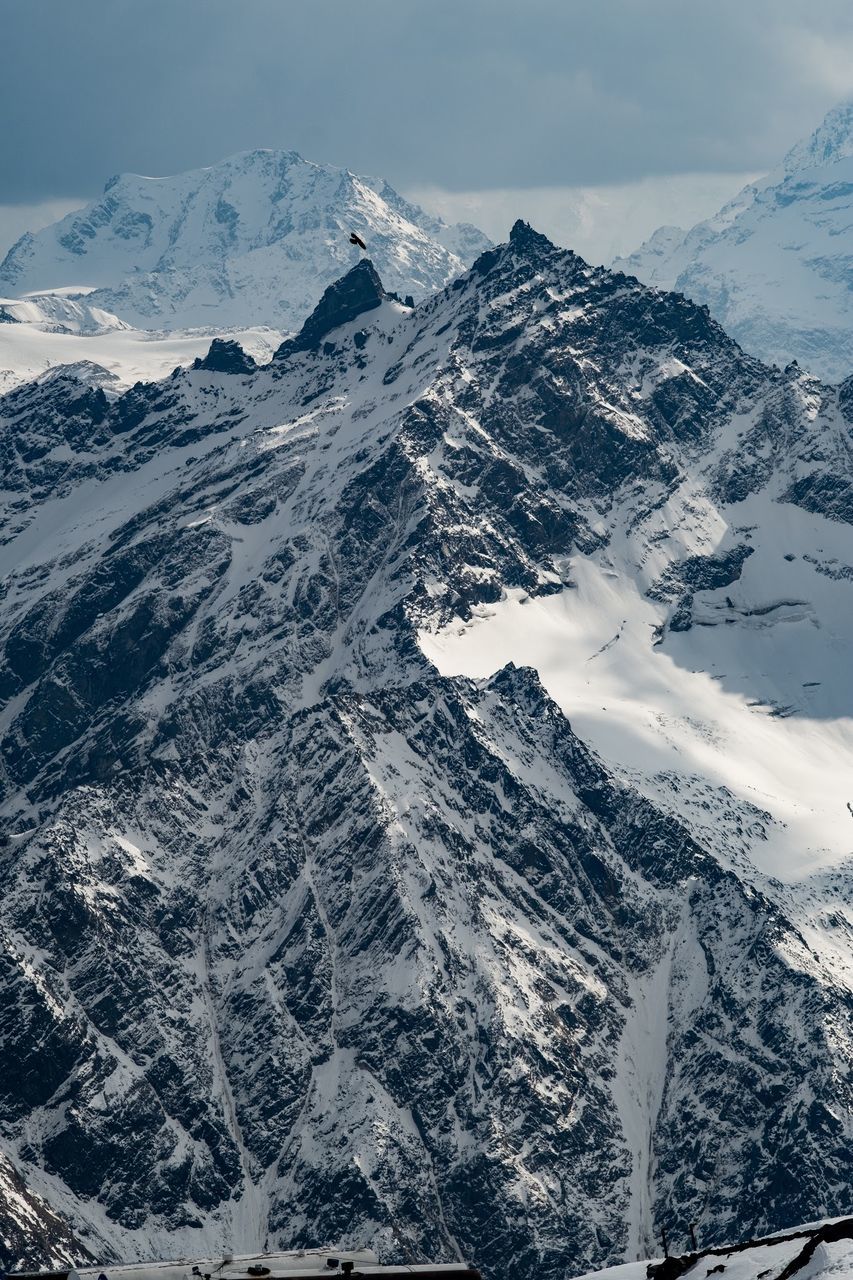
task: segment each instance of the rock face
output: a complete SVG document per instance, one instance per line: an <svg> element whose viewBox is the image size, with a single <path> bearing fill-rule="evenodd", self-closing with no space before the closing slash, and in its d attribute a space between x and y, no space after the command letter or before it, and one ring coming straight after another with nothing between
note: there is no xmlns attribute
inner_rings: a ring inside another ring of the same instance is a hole
<svg viewBox="0 0 853 1280"><path fill-rule="evenodd" d="M238 154L212 167L158 179L123 174L107 183L102 198L42 231L21 237L0 264L0 291L16 296L36 289L94 287L85 297L87 307L109 312L138 327L156 329L201 326L223 329L264 324L285 330L298 329L322 291L358 259L359 250L348 242L353 230L361 236L389 288L421 298L452 278L490 243L475 227L448 225L403 199L386 183L306 161L295 152L259 151Z"/></svg>
<svg viewBox="0 0 853 1280"><path fill-rule="evenodd" d="M256 369L256 363L253 357L244 351L235 340L214 339L206 355L198 358L193 362L193 368L211 372L228 373L251 373Z"/></svg>
<svg viewBox="0 0 853 1280"><path fill-rule="evenodd" d="M792 149L780 167L760 182L748 186L713 218L685 232L673 227L662 227L632 255L613 264L649 284L678 289L696 301L708 305L712 313L748 351L783 366L794 358L819 376L837 382L853 373L853 270L849 242L849 229L853 199L853 103L847 102L832 111L812 135Z"/></svg>
<svg viewBox="0 0 853 1280"><path fill-rule="evenodd" d="M284 350L305 351L316 349L324 338L334 330L377 308L390 296L385 293L378 273L370 260L364 258L341 279L328 287L317 306L305 322L297 336Z"/></svg>
<svg viewBox="0 0 853 1280"><path fill-rule="evenodd" d="M233 349L114 399L70 376L25 386L0 400L2 490L0 972L0 1169L28 1194L0 1203L3 1261L181 1255L338 1242L373 1242L386 1258L470 1258L496 1274L555 1277L652 1249L658 1225L702 1219L705 1243L845 1210L851 1137L850 770L850 564L850 396L745 356L700 306L596 268L517 223L509 240L412 312L386 295L368 262L355 267L267 367L248 368Z"/></svg>

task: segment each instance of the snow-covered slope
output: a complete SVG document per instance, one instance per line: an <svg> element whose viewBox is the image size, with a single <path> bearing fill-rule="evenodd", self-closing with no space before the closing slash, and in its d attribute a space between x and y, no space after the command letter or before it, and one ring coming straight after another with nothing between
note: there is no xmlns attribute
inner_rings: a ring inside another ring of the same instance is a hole
<svg viewBox="0 0 853 1280"><path fill-rule="evenodd" d="M97 335L130 327L117 317L87 302L85 294L79 295L73 290L59 288L45 293L31 293L19 298L0 298L0 323L30 324L58 333L84 335ZM4 338L9 331L0 331Z"/></svg>
<svg viewBox="0 0 853 1280"><path fill-rule="evenodd" d="M468 1258L496 1274L551 1278L654 1251L659 1223L702 1220L705 1244L848 1210L853 1058L851 600L853 383L834 389L748 358L699 307L587 264L520 224L464 276L413 310L388 297L366 261L329 290L301 332L260 369L233 343L217 343L197 366L114 399L70 376L24 385L1 399L0 734L5 846L0 852L0 1148L33 1199L1 1208L7 1260L68 1257L50 1213L71 1224L80 1247L99 1259L248 1252L321 1243L374 1244L385 1259Z"/></svg>
<svg viewBox="0 0 853 1280"><path fill-rule="evenodd" d="M713 315L748 351L782 366L794 358L819 376L837 382L853 372L853 105L850 101L831 111L816 132L792 149L780 168L759 182L748 186L715 217L685 232L673 227L662 227L631 256L616 260L613 266L663 288L676 288L694 300L708 305Z"/></svg>
<svg viewBox="0 0 853 1280"><path fill-rule="evenodd" d="M399 197L387 183L306 161L295 152L258 150L233 156L212 167L161 179L125 174L108 181L101 198L49 227L19 239L0 264L0 292L14 295L59 287L93 289L87 301L141 328L170 329L204 326L225 329L266 324L282 330L297 329L324 288L358 260L361 251L348 240L353 230L365 240L388 288L419 298L445 284L490 243L473 226L450 227Z"/></svg>
<svg viewBox="0 0 853 1280"><path fill-rule="evenodd" d="M693 1252L683 1223L676 1230L670 1223L670 1241L692 1251L683 1254L673 1253L667 1258L625 1264L591 1273L578 1280L678 1280L682 1276L697 1280L719 1273L729 1280L792 1280L796 1275L804 1280L845 1280L853 1275L853 1219L847 1217L795 1228L790 1231L757 1239L748 1239L725 1246L707 1249L700 1247Z"/></svg>

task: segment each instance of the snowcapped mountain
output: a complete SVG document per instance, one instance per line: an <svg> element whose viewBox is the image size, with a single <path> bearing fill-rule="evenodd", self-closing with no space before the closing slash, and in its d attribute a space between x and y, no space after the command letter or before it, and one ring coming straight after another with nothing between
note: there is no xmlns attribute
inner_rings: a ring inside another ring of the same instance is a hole
<svg viewBox="0 0 853 1280"><path fill-rule="evenodd" d="M663 288L674 288L709 307L714 317L750 352L782 366L794 358L820 376L836 382L853 374L853 249L851 245L851 215L853 211L853 102L846 102L829 113L816 132L791 150L780 168L759 182L749 185L714 217L685 232L675 227L662 227L628 258L615 260L614 267Z"/></svg>
<svg viewBox="0 0 853 1280"><path fill-rule="evenodd" d="M91 289L86 301L140 328L175 329L199 326L221 329L266 325L287 331L299 327L325 287L357 261L361 251L348 240L353 230L364 239L389 288L419 298L445 284L490 243L471 226L451 227L401 198L386 182L361 178L343 169L310 163L294 152L259 150L233 156L211 167L160 179L127 174L109 180L100 199L37 233L22 236L0 264L0 292L14 295L59 287Z"/></svg>
<svg viewBox="0 0 853 1280"><path fill-rule="evenodd" d="M325 1243L374 1244L384 1259L468 1258L496 1274L555 1278L654 1251L660 1223L702 1220L706 1245L847 1210L853 1037L851 553L853 382L836 389L747 357L700 306L584 263L521 224L464 275L412 310L389 296L367 260L329 288L301 331L261 368L234 342L217 341L197 365L113 399L71 375L24 385L0 399L2 496L0 956L0 1151L25 1194L0 1203L0 1239L6 1261L208 1255Z"/></svg>

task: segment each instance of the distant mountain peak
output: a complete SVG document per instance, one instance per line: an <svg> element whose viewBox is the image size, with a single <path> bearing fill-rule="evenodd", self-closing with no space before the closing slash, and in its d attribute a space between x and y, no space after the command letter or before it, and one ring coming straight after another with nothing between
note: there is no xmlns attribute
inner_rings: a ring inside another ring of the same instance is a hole
<svg viewBox="0 0 853 1280"><path fill-rule="evenodd" d="M247 172L274 169L285 172L288 168L301 166L320 169L333 167L315 164L293 149L252 148L233 153L210 165L203 166L175 175L155 175L139 173L130 170L115 174L105 182L103 190L104 195L118 188L135 186L139 184L171 184L182 179L190 186L197 185L207 175L214 178L223 173ZM340 170L344 175L348 170Z"/></svg>
<svg viewBox="0 0 853 1280"><path fill-rule="evenodd" d="M783 162L784 171L789 174L833 163L853 156L853 98L848 98L829 111L820 124L808 138L802 140L789 150Z"/></svg>
<svg viewBox="0 0 853 1280"><path fill-rule="evenodd" d="M461 274L491 242L479 231L466 225L451 226L401 197L386 181L361 177L345 169L306 160L298 152L260 149L233 155L212 166L158 179L127 173L110 179L100 198L49 227L19 239L0 264L0 294L11 296L48 289L89 289L88 303L143 329L204 327L219 330L264 324L289 332L298 330L324 288L338 280L359 258L348 238L354 229L366 242L388 288L419 300Z"/></svg>
<svg viewBox="0 0 853 1280"><path fill-rule="evenodd" d="M853 100L846 100L829 112L815 131L791 148L781 165L763 179L749 184L714 216L687 230L660 228L631 255L612 264L649 284L676 290L702 304L747 351L784 368L794 356L813 373L826 380L841 381L853 370L853 305L850 288L849 226L853 207Z"/></svg>

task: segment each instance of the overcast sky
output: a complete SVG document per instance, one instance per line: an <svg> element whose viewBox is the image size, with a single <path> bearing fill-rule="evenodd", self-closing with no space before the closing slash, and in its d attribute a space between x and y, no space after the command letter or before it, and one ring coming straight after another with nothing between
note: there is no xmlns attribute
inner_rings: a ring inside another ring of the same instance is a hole
<svg viewBox="0 0 853 1280"><path fill-rule="evenodd" d="M310 158L382 175L401 189L428 188L462 193L613 185L689 173L738 174L765 171L840 98L853 91L853 4L847 0L237 0L0 0L0 206L94 197L112 173L129 170L158 175L214 162L231 152L260 146L294 148Z"/></svg>

